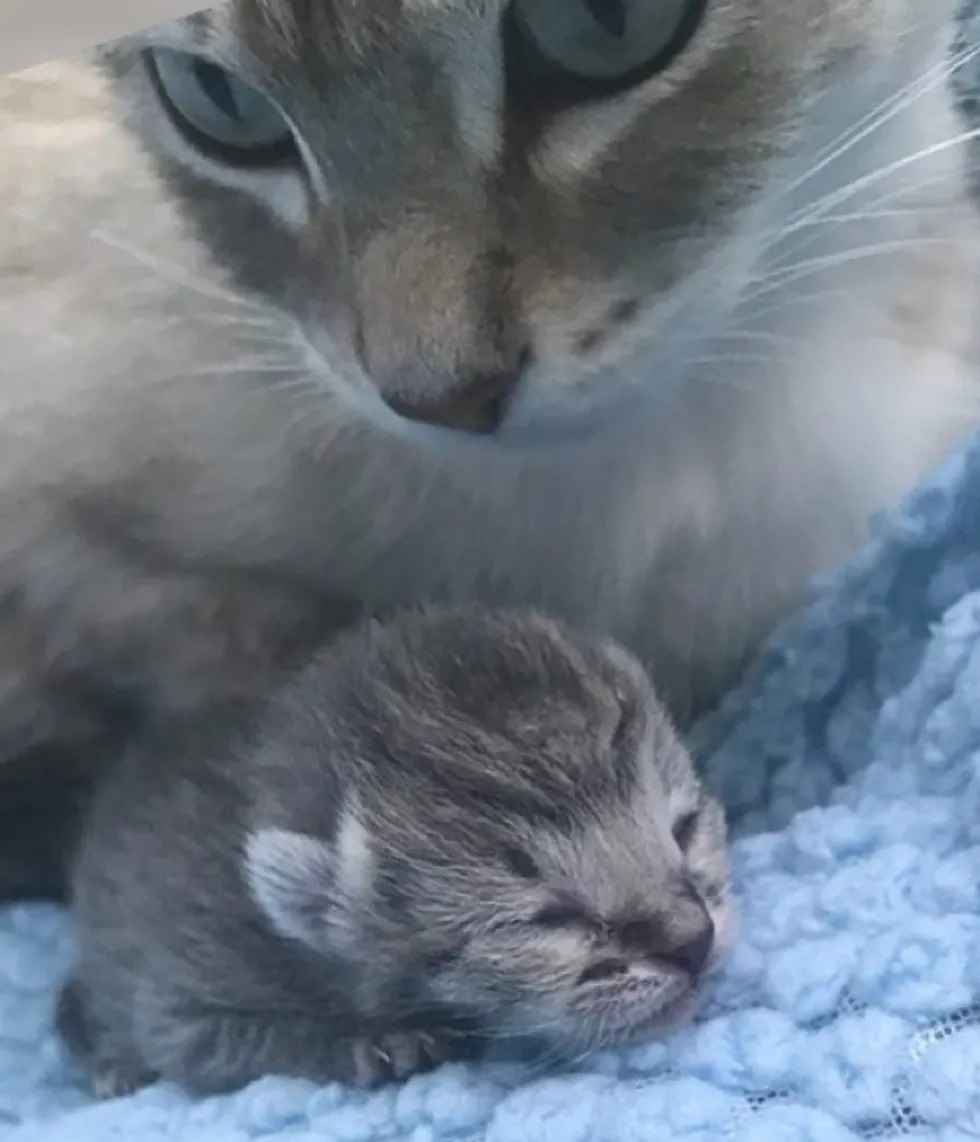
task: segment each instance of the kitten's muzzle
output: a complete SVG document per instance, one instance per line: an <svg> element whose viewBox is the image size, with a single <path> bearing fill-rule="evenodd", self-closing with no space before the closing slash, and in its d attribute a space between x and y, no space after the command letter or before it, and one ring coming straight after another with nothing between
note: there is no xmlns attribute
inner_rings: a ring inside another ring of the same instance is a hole
<svg viewBox="0 0 980 1142"><path fill-rule="evenodd" d="M672 966L677 967L694 977L698 977L706 966L713 950L715 941L715 928L713 920L706 913L703 925L687 938L670 948L668 952L660 957Z"/></svg>
<svg viewBox="0 0 980 1142"><path fill-rule="evenodd" d="M612 966L618 965L624 974L631 966L647 964L656 970L674 971L696 980L708 966L716 941L716 927L710 912L694 890L684 887L669 911L662 916L635 917L612 931L620 956L602 959L586 972L586 977L595 976L597 969L606 969L601 974L613 976Z"/></svg>

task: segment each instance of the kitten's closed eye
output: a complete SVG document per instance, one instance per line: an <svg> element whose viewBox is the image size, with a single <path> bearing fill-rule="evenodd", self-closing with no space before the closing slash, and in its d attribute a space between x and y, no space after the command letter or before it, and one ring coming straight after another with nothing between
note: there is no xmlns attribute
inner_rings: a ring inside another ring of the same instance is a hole
<svg viewBox="0 0 980 1142"><path fill-rule="evenodd" d="M682 852L686 852L693 842L699 822L700 816L700 810L691 810L678 817L673 826L672 832L675 841Z"/></svg>
<svg viewBox="0 0 980 1142"><path fill-rule="evenodd" d="M579 984L597 983L614 979L625 974L627 970L627 965L624 961L615 959L606 959L591 965L582 972L578 980Z"/></svg>
<svg viewBox="0 0 980 1142"><path fill-rule="evenodd" d="M583 910L576 902L569 900L557 900L540 909L534 916L534 923L542 927L551 928L559 928L580 926L584 923L586 918Z"/></svg>
<svg viewBox="0 0 980 1142"><path fill-rule="evenodd" d="M510 871L521 879L536 880L540 878L540 871L536 863L531 856L522 849L515 847L509 847L504 850L503 857Z"/></svg>

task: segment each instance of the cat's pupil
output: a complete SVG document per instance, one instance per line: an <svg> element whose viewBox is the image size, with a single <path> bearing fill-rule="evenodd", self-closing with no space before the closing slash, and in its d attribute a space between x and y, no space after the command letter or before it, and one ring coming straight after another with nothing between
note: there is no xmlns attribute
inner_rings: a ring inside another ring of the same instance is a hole
<svg viewBox="0 0 980 1142"><path fill-rule="evenodd" d="M627 9L625 0L584 0L588 10L599 25L612 36L621 39L625 36L627 29Z"/></svg>
<svg viewBox="0 0 980 1142"><path fill-rule="evenodd" d="M204 92L225 115L240 123L241 115L228 74L225 70L206 61L198 59L194 61L193 69L194 75Z"/></svg>

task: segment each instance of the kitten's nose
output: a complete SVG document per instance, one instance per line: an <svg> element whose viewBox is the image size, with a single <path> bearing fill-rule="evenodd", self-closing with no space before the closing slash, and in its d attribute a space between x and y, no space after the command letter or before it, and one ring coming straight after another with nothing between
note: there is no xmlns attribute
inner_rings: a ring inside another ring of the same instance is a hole
<svg viewBox="0 0 980 1142"><path fill-rule="evenodd" d="M516 368L512 371L479 376L439 397L428 399L422 396L402 397L394 394L385 397L386 402L395 412L408 419L476 434L491 434L498 429L505 414L508 402L520 380L521 370Z"/></svg>
<svg viewBox="0 0 980 1142"><path fill-rule="evenodd" d="M699 975L704 968L710 956L715 941L715 925L707 911L700 905L701 915L694 928L687 927L684 935L674 944L661 953L661 958L694 976Z"/></svg>

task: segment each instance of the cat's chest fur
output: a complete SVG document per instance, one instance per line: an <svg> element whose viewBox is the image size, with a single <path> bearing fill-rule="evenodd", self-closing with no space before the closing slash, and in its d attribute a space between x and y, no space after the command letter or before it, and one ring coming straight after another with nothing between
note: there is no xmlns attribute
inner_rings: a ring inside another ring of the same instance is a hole
<svg viewBox="0 0 980 1142"><path fill-rule="evenodd" d="M68 663L71 678L102 670L153 690L162 708L187 708L266 677L248 664L313 635L322 594L376 608L436 599L538 604L574 621L610 630L638 650L678 706L715 691L773 619L799 598L810 575L842 558L861 541L869 513L894 502L974 421L976 239L959 172L960 151L945 147L917 167L918 190L887 181L856 210L842 203L840 223L781 262L759 263L755 320L734 331L706 314L697 383L637 402L634 413L606 430L538 443L476 442L377 424L328 392L325 410L265 374L261 333L285 328L234 294L140 153L114 122L101 81L85 69L59 66L6 86L1 125L3 216L11 220L0 259L0 327L6 355L0 367L6 445L1 458L5 615L32 650L0 664L19 705ZM876 165L862 148L854 179L950 138L960 129L941 94L878 133ZM829 278L805 269L815 259L837 269ZM748 259L765 232L745 237ZM31 741L43 717L22 732ZM655 356L637 370L661 368Z"/></svg>

